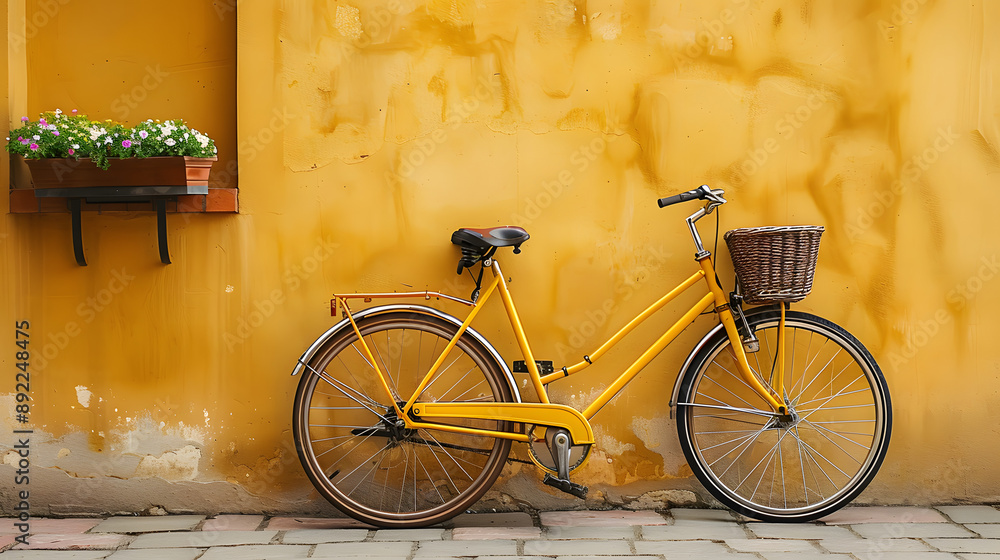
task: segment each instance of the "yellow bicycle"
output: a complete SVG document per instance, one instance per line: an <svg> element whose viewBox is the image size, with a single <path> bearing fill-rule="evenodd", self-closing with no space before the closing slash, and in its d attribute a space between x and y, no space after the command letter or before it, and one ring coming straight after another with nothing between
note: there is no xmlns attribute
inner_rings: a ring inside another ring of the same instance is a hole
<svg viewBox="0 0 1000 560"><path fill-rule="evenodd" d="M720 322L697 343L680 370L669 402L685 457L699 480L720 501L737 512L766 521L806 521L823 517L853 500L875 476L887 451L891 427L890 396L880 369L866 348L844 329L820 317L787 309L810 292L821 227L805 226L735 230L725 234L739 279L736 291L727 295L719 285L710 252L705 250L695 223L726 202L723 191L703 187L657 201L661 207L696 199L705 205L686 219L700 268L682 283L647 308L577 364L556 368L549 362L535 360L495 253L510 246L517 254L529 235L519 227L460 229L451 237L462 253L457 272L479 268L470 300L437 292L335 294L332 305L344 318L323 334L303 353L292 375L301 375L292 411L294 437L303 468L319 492L344 513L375 526L402 528L428 526L463 512L490 488L507 462L512 442L527 443L532 461L545 472L545 483L582 498L588 489L570 480L570 473L582 465L595 442L590 420L703 311L715 312ZM680 294L699 285L705 294L584 410L550 402L545 386L588 368L641 323ZM489 341L469 325L494 294L499 294L523 358L509 367ZM392 303L352 311L349 301L385 299L444 299L471 307L464 320L419 303ZM523 402L510 368L529 374L537 402ZM744 311L744 304L770 304ZM487 269L493 277L483 284Z"/></svg>

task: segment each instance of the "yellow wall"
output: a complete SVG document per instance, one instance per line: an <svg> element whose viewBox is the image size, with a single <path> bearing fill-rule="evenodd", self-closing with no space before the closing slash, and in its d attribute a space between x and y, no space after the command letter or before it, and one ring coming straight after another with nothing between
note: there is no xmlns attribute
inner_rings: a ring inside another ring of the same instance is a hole
<svg viewBox="0 0 1000 560"><path fill-rule="evenodd" d="M680 209L657 210L653 200L705 183L728 190L720 228L813 222L827 226L814 294L800 306L838 322L863 340L881 364L891 387L896 418L892 444L882 471L859 501L897 503L997 500L998 363L992 350L1000 304L996 189L999 93L991 88L1000 53L1000 7L980 2L728 0L696 2L468 2L416 1L240 3L236 27L231 2L173 2L170 9L123 3L115 11L77 0L27 44L28 110L93 102L105 113L150 64L161 62L180 78L150 95L149 108L211 121L219 108L236 107L237 132L219 144L239 156L240 215L171 217L170 239L175 265L157 263L153 219L148 213L84 217L89 267L72 262L68 216L10 216L4 222L6 318L31 320L36 353L55 348L33 380L39 468L55 511L84 507L140 509L153 505L200 510L323 511L297 465L289 428L295 380L287 375L300 351L330 324L327 302L332 291L444 287L466 296L472 286L453 275L457 252L447 238L456 227L519 223L532 233L523 253L502 260L537 357L573 363L661 293L694 270ZM576 479L593 487L591 502L619 504L650 490L701 490L685 465L666 406L675 373L690 344L713 323L704 317L594 420L601 449ZM176 47L123 50L116 41L81 41L74 26L114 16L120 26L171 21L160 12L196 7L208 22L165 34ZM594 369L555 386L552 395L566 403L584 400L669 322L664 317ZM573 503L540 485L533 471L509 466L497 491L544 508ZM238 28L235 105L225 95L232 36L215 28ZM513 360L517 357L495 311L481 326ZM58 43L71 41L79 60L99 61L88 71L59 56ZM214 91L211 102L193 93L189 71ZM59 493L91 492L71 502Z"/></svg>

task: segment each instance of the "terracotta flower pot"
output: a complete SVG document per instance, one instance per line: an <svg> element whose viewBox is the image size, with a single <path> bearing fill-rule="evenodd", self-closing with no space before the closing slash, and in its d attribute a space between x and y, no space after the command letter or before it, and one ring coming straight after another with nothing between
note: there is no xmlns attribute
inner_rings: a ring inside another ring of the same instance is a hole
<svg viewBox="0 0 1000 560"><path fill-rule="evenodd" d="M157 157L124 159L109 158L109 169L103 171L88 158L75 159L65 158L26 159L25 162L30 170L34 189L60 189L84 187L176 186L207 186L211 167L218 157L202 158L182 156Z"/></svg>

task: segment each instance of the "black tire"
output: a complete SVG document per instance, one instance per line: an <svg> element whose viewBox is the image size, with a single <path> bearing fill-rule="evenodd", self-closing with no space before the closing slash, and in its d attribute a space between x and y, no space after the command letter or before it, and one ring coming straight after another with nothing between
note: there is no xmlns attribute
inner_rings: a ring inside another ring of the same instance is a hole
<svg viewBox="0 0 1000 560"><path fill-rule="evenodd" d="M354 330L348 327L333 337L312 357L299 383L293 410L293 435L303 468L320 494L346 514L379 527L412 528L436 524L465 511L489 489L504 467L512 440L434 430L402 430L388 396L369 362L364 358ZM357 325L399 403L406 402L457 330L456 325L422 313L395 312L359 319ZM514 393L492 355L472 335L463 334L417 402L512 402ZM510 432L511 423L503 421L449 420L451 424Z"/></svg>
<svg viewBox="0 0 1000 560"><path fill-rule="evenodd" d="M678 398L677 427L682 449L694 473L715 498L738 513L769 522L804 522L824 517L852 501L873 480L887 452L892 424L891 403L887 385L875 360L858 340L838 325L811 314L788 311L786 317L785 383L782 394L794 415L780 422L763 399L749 388L739 375L725 330L720 331L699 351L683 375ZM750 364L768 388L776 370L776 335L781 311L773 309L748 315L748 322L760 340L760 351L747 355Z"/></svg>

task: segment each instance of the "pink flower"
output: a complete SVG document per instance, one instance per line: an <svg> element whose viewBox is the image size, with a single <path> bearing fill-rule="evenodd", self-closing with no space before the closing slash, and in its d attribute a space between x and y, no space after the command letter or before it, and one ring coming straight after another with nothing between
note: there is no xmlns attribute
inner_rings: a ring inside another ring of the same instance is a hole
<svg viewBox="0 0 1000 560"><path fill-rule="evenodd" d="M76 110L78 109L74 109L71 111L73 115L76 115L78 111Z"/></svg>
<svg viewBox="0 0 1000 560"><path fill-rule="evenodd" d="M139 134L142 139L146 139L148 135L148 132L144 130L140 130L142 131L139 131Z"/></svg>
<svg viewBox="0 0 1000 560"><path fill-rule="evenodd" d="M30 142L26 139L20 139L20 142L24 145L26 145Z"/></svg>
<svg viewBox="0 0 1000 560"><path fill-rule="evenodd" d="M74 155L75 154L75 150L71 148L68 150L68 154L70 155Z"/></svg>
<svg viewBox="0 0 1000 560"><path fill-rule="evenodd" d="M58 130L53 130L52 132L54 136L59 136L60 134Z"/></svg>
<svg viewBox="0 0 1000 560"><path fill-rule="evenodd" d="M128 148L132 146L132 142L129 140L125 140L122 142L122 146L126 148Z"/></svg>
<svg viewBox="0 0 1000 560"><path fill-rule="evenodd" d="M23 116L22 118L21 116L21 121L24 122L28 122L29 118L27 116Z"/></svg>
<svg viewBox="0 0 1000 560"><path fill-rule="evenodd" d="M37 151L39 148L38 144L35 143L31 143L29 147L32 151Z"/></svg>
<svg viewBox="0 0 1000 560"><path fill-rule="evenodd" d="M45 127L46 125L47 127L47 121L43 118L41 118L39 122L41 126Z"/></svg>

